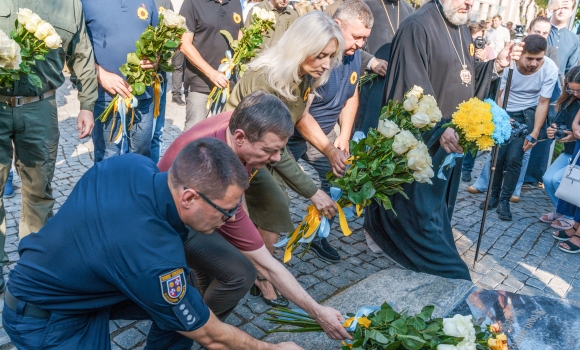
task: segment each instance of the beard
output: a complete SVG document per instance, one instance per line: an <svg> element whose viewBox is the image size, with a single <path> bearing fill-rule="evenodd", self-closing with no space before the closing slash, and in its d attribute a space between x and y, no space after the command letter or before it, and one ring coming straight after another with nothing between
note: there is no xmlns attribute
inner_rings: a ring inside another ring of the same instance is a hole
<svg viewBox="0 0 580 350"><path fill-rule="evenodd" d="M459 9L453 8L451 4L447 2L446 3L442 3L443 7L443 11L445 16L448 20L448 21L457 26L466 24L468 21L471 15L471 7L470 10L466 13L462 14L458 13Z"/></svg>

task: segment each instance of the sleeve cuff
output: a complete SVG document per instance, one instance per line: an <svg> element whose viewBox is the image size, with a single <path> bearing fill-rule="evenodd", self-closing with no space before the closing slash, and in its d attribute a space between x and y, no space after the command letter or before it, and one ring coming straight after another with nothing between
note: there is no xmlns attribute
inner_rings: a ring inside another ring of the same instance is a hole
<svg viewBox="0 0 580 350"><path fill-rule="evenodd" d="M95 112L94 111L95 102L81 102L80 107L81 110L86 110L91 112Z"/></svg>

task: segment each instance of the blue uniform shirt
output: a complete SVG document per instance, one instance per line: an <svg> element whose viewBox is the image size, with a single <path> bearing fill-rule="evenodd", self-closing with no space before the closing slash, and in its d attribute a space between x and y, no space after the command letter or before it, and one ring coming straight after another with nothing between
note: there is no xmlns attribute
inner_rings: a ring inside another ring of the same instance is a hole
<svg viewBox="0 0 580 350"><path fill-rule="evenodd" d="M9 276L8 288L15 297L55 313L64 314L80 314L111 306L122 301L131 300L145 310L161 329L187 331L194 330L204 325L209 317L209 310L194 287L186 286L185 278L188 273L183 244L188 232L186 226L181 222L167 183L167 173L161 173L150 159L137 154L126 154L99 162L85 173L58 212L39 232L23 238L19 246L20 260Z"/></svg>
<svg viewBox="0 0 580 350"><path fill-rule="evenodd" d="M356 50L354 54L349 56L345 55L341 65L332 69L329 79L325 84L316 90L321 97L315 97L310 107L309 112L318 123L325 134L328 134L334 127L346 102L354 95L359 79L359 74L361 66L361 59L360 50ZM295 129L295 136L301 137L299 132Z"/></svg>
<svg viewBox="0 0 580 350"><path fill-rule="evenodd" d="M552 26L548 39L548 45L554 46L558 49L559 67L559 71L561 75L566 74L573 66L577 65L580 58L580 42L578 36L566 28L559 29L553 25Z"/></svg>
<svg viewBox="0 0 580 350"><path fill-rule="evenodd" d="M108 71L122 76L119 69L127 60L127 54L136 51L135 43L149 25L156 26L158 22L158 11L154 0L82 0L83 9L88 33L94 50L95 62L103 68ZM98 84L98 102L111 101L112 97ZM135 96L139 99L152 98L152 88L148 87L144 94ZM139 11L143 12L143 5L148 17L140 16Z"/></svg>

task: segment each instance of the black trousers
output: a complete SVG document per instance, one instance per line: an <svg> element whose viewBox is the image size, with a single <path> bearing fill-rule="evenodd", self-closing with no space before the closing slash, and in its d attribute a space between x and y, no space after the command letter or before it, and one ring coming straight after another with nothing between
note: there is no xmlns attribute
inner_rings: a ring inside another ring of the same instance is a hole
<svg viewBox="0 0 580 350"><path fill-rule="evenodd" d="M204 234L191 230L184 246L188 266L195 271L198 289L203 298L204 302L221 321L225 320L237 305L240 300L248 293L257 276L257 271L249 260L236 248L218 233Z"/></svg>
<svg viewBox="0 0 580 350"><path fill-rule="evenodd" d="M509 200L514 192L521 172L523 156L524 154L523 147L526 134L524 137L518 138L513 140L507 144L501 145L499 150L495 175L493 180L491 196L503 200ZM535 108L530 108L523 111L513 112L508 112L511 118L520 123L528 125L528 130L530 133L533 129L535 114Z"/></svg>
<svg viewBox="0 0 580 350"><path fill-rule="evenodd" d="M172 56L171 62L175 70L172 73L172 95L181 95L181 89L183 81L184 76L185 58L184 54L179 50L176 50L173 57Z"/></svg>

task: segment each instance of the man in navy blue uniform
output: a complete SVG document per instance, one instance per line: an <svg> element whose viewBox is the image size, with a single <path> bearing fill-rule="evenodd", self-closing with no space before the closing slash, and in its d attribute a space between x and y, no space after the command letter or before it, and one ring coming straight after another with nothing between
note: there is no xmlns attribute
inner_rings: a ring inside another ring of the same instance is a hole
<svg viewBox="0 0 580 350"><path fill-rule="evenodd" d="M318 172L322 190L329 194L330 186L326 178L327 172L332 171L338 176L342 176L346 168L345 161L348 157L349 149L349 142L358 106L359 99L358 90L359 73L361 69L361 48L370 34L373 23L373 16L369 7L361 0L346 1L339 6L332 17L341 28L345 43L344 57L341 65L333 69L327 83L316 90L319 96L315 96L309 109L296 124L296 131L294 136L289 139L288 144L289 149L297 160L301 158L311 165ZM331 262L337 262L341 260L340 256L325 238L316 238L312 242L311 249L319 258ZM337 121L340 125L340 134L338 138L334 131Z"/></svg>
<svg viewBox="0 0 580 350"><path fill-rule="evenodd" d="M110 349L109 319L148 319L153 321L147 340L147 349L190 349L194 339L207 349L301 349L293 343L270 344L262 342L235 328L219 321L203 302L196 289L185 283L189 272L184 255L183 242L189 232L186 226L203 233L209 233L234 216L244 190L248 187L247 172L231 149L222 141L206 138L190 143L178 155L168 173L160 172L152 161L141 155L129 154L99 162L82 177L58 213L36 234L25 237L19 245L20 260L9 276L3 313L3 325L13 344L20 349Z"/></svg>

